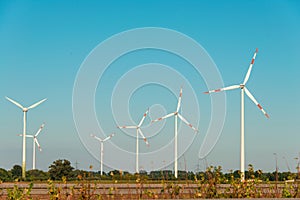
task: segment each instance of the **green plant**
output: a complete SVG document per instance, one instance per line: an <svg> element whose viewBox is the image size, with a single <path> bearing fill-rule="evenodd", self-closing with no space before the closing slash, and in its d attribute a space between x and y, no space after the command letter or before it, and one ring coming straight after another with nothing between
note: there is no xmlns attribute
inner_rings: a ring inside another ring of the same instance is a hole
<svg viewBox="0 0 300 200"><path fill-rule="evenodd" d="M203 196L203 198L219 198L220 196L220 194L218 190L218 185L223 181L223 177L221 171L221 167L214 167L212 166L207 168L206 172L200 175L200 180L198 189L197 196Z"/></svg>
<svg viewBox="0 0 300 200"><path fill-rule="evenodd" d="M2 198L3 194L3 190L4 189L0 188L0 198ZM0 179L0 184L1 186L2 182Z"/></svg>
<svg viewBox="0 0 300 200"><path fill-rule="evenodd" d="M7 199L10 200L15 200L32 199L31 196L31 191L33 187L33 183L30 183L28 188L20 189L22 188L20 188L16 185L14 185L13 189L7 189Z"/></svg>
<svg viewBox="0 0 300 200"><path fill-rule="evenodd" d="M66 178L70 178L72 177L73 169L75 169L71 166L71 162L65 159L63 160L60 159L55 161L49 166L49 175L52 180L61 180L63 176L68 177Z"/></svg>
<svg viewBox="0 0 300 200"><path fill-rule="evenodd" d="M61 189L61 188L55 186L55 183L51 180L49 178L48 183L48 192L50 200L56 200L60 199Z"/></svg>
<svg viewBox="0 0 300 200"><path fill-rule="evenodd" d="M300 196L300 183L299 181L296 185L294 198L299 198Z"/></svg>
<svg viewBox="0 0 300 200"><path fill-rule="evenodd" d="M293 187L286 183L285 184L285 185L283 189L282 190L282 197L285 198L291 198L292 196L292 192L290 191L294 188Z"/></svg>
<svg viewBox="0 0 300 200"><path fill-rule="evenodd" d="M167 189L170 196L170 198L175 198L179 197L182 187L180 185L172 183L170 183L167 185Z"/></svg>

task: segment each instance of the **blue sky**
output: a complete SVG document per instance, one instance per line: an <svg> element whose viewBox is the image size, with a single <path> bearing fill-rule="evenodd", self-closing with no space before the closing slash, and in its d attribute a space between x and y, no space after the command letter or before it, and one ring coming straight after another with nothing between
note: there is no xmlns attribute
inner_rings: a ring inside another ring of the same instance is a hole
<svg viewBox="0 0 300 200"><path fill-rule="evenodd" d="M100 44L116 34L133 29L147 27L158 27L173 30L188 36L201 45L216 65L225 85L238 84L243 80L256 47L260 49L247 87L270 115L271 119L266 119L249 99L245 98L246 126L246 164L253 164L255 168L271 171L275 169L275 159L273 153L278 153L279 170L288 170L283 156L287 159L290 169L295 171L296 161L299 151L299 128L300 96L298 92L300 69L299 53L300 49L300 5L298 1L276 1L160 1L142 2L136 1L116 1L112 2L96 1L42 1L0 1L0 36L1 40L0 79L0 125L0 167L9 169L15 164L21 164L21 139L15 135L22 132L22 112L3 97L8 96L27 106L46 97L47 101L35 109L28 112L28 133L34 133L43 121L46 125L39 138L43 151L37 154L37 168L46 170L53 161L60 158L67 158L73 163L78 162L80 168L87 169L90 164L98 168L98 144L91 139L93 154L80 139L73 120L72 101L73 88L81 66L89 54ZM194 137L193 132L182 125L182 131L194 139L179 160L179 168L184 169L184 157L188 169L193 170L197 168L204 169L206 163L198 158L198 153L207 130L210 118L210 97L201 93L208 89L205 84L204 78L197 74L190 64L175 56L162 51L149 49L129 53L116 60L105 72L97 88L95 96L96 101L95 106L96 114L104 132L99 134L118 133L111 141L118 147L134 154L135 148L134 131L125 133L115 128L118 125L110 109L113 90L124 75L140 65L151 63L160 63L166 65L184 77L188 84L184 84L183 99L183 109L193 103L189 98L185 98L185 88L190 87L194 90L201 115L200 119L186 111L186 117L200 129L200 133ZM223 130L216 145L206 158L210 165L221 165L225 171L239 168L239 144L240 96L238 91L226 92L226 117ZM128 108L131 119L123 123L137 123L147 107L156 108L160 113L152 113L151 117L156 117L163 113L174 112L179 89L173 93L166 87L154 84L148 84L135 91L128 102ZM149 139L152 144L149 151L140 141L141 152L145 153L168 144L173 135L173 124L167 120L162 134L152 135ZM134 157L128 162L112 152L105 152L106 159L120 160L119 169L134 170ZM31 168L32 142L27 140L27 169ZM169 159L161 156L149 163L162 163ZM148 170L153 168L141 160L141 166ZM115 103L120 106L122 101L118 99ZM173 164L165 167L172 169ZM169 87L177 87L177 83ZM146 124L151 121L147 117Z"/></svg>

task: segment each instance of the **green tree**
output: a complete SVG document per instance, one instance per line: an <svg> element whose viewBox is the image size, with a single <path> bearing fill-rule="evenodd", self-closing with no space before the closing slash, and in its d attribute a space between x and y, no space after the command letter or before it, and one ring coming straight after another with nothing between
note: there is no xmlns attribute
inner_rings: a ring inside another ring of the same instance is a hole
<svg viewBox="0 0 300 200"><path fill-rule="evenodd" d="M12 179L11 178L11 174L9 172L2 168L0 168L0 181L11 181Z"/></svg>
<svg viewBox="0 0 300 200"><path fill-rule="evenodd" d="M19 165L14 165L12 169L11 170L12 177L14 180L17 179L21 179L22 175L22 167Z"/></svg>
<svg viewBox="0 0 300 200"><path fill-rule="evenodd" d="M40 181L47 180L49 179L49 175L48 173L41 170L35 169L33 170L29 170L26 172L26 176L27 180L34 181L38 180Z"/></svg>
<svg viewBox="0 0 300 200"><path fill-rule="evenodd" d="M65 159L63 160L60 159L55 161L49 166L49 172L48 170L51 179L54 180L61 180L64 175L67 179L71 178L73 173L72 173L74 168L71 165L70 161L69 161Z"/></svg>

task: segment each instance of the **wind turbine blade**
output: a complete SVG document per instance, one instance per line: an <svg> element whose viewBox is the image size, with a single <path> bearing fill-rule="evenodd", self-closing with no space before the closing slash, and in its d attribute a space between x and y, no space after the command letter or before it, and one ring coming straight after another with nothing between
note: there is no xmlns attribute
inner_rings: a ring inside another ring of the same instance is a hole
<svg viewBox="0 0 300 200"><path fill-rule="evenodd" d="M141 135L143 139L147 146L149 146L149 144L146 138L140 129L138 129L139 134Z"/></svg>
<svg viewBox="0 0 300 200"><path fill-rule="evenodd" d="M103 142L102 139L101 139L98 137L92 134L90 136L101 142Z"/></svg>
<svg viewBox="0 0 300 200"><path fill-rule="evenodd" d="M160 121L167 118L175 115L175 113L171 113L163 117L161 117L157 119L152 121L151 123L153 123L159 121Z"/></svg>
<svg viewBox="0 0 300 200"><path fill-rule="evenodd" d="M31 109L37 106L47 100L48 99L44 99L28 107L28 109Z"/></svg>
<svg viewBox="0 0 300 200"><path fill-rule="evenodd" d="M42 129L43 129L45 124L43 123L40 127L35 135L36 138L40 133Z"/></svg>
<svg viewBox="0 0 300 200"><path fill-rule="evenodd" d="M114 133L111 134L102 141L104 142L108 140L114 136Z"/></svg>
<svg viewBox="0 0 300 200"><path fill-rule="evenodd" d="M212 90L205 92L203 93L208 94L218 92L229 90L233 90L241 87L239 86L241 85L233 85L231 86L230 86L223 88Z"/></svg>
<svg viewBox="0 0 300 200"><path fill-rule="evenodd" d="M186 124L195 131L198 132L198 129L197 129L191 124L182 116L178 113L178 117Z"/></svg>
<svg viewBox="0 0 300 200"><path fill-rule="evenodd" d="M27 135L27 133L25 137L33 138L35 136L31 135ZM23 136L23 134L19 134L16 136Z"/></svg>
<svg viewBox="0 0 300 200"><path fill-rule="evenodd" d="M139 124L138 123L138 127L140 127L144 121L149 111L149 107L146 112L144 114Z"/></svg>
<svg viewBox="0 0 300 200"><path fill-rule="evenodd" d="M181 104L182 94L182 87L180 90L180 95L179 95L177 107L176 112L178 112L180 108Z"/></svg>
<svg viewBox="0 0 300 200"><path fill-rule="evenodd" d="M24 109L24 107L19 103L15 101L8 97L5 97L6 99L17 106L22 109Z"/></svg>
<svg viewBox="0 0 300 200"><path fill-rule="evenodd" d="M42 150L38 141L37 138L34 138L34 141L37 145L39 149L39 151L43 151Z"/></svg>
<svg viewBox="0 0 300 200"><path fill-rule="evenodd" d="M116 128L123 129L136 129L138 127L136 126L119 126Z"/></svg>
<svg viewBox="0 0 300 200"><path fill-rule="evenodd" d="M245 91L245 92L247 95L257 106L263 113L268 119L269 117L269 116L259 103L258 103L254 97L246 87L244 87Z"/></svg>
<svg viewBox="0 0 300 200"><path fill-rule="evenodd" d="M250 76L252 69L256 56L256 55L258 51L257 47L256 50L254 54L249 67L243 83L244 86L247 82Z"/></svg>

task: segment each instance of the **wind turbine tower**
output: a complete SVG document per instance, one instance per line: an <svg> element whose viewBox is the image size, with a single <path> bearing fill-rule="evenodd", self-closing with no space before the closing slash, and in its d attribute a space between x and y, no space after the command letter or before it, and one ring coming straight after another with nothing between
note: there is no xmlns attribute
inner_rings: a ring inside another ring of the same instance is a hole
<svg viewBox="0 0 300 200"><path fill-rule="evenodd" d="M245 161L244 142L244 96L245 92L246 94L262 112L268 119L270 117L246 87L246 83L248 82L252 69L258 50L257 48L252 59L246 75L243 82L239 85L234 85L227 87L219 89L211 90L204 93L207 94L224 91L238 89L242 90L241 91L241 130L240 149L240 164L241 178L243 182L245 178Z"/></svg>
<svg viewBox="0 0 300 200"><path fill-rule="evenodd" d="M110 135L104 139L103 140L96 136L92 134L91 133L91 137L92 137L99 141L100 143L100 174L102 177L103 173L103 160L104 148L103 143L108 140L112 138L114 135L114 133ZM77 161L76 162L77 164Z"/></svg>
<svg viewBox="0 0 300 200"><path fill-rule="evenodd" d="M26 137L31 138L33 138L33 158L32 156L33 161L32 168L33 170L36 169L36 144L38 147L39 151L42 151L41 147L38 141L37 137L40 133L42 129L43 129L45 124L42 124L38 130L35 135L26 135ZM21 133L19 136L23 136Z"/></svg>
<svg viewBox="0 0 300 200"><path fill-rule="evenodd" d="M148 147L149 145L149 144L146 138L141 130L141 127L149 111L149 108L144 114L138 125L126 126L118 126L118 128L123 129L136 129L136 165L135 169L136 173L139 173L139 136L140 134L146 144Z"/></svg>
<svg viewBox="0 0 300 200"><path fill-rule="evenodd" d="M26 121L27 112L31 109L36 107L48 99L44 99L28 107L25 107L23 106L19 103L12 99L8 97L6 97L6 99L17 106L22 109L23 113L23 135L22 133L23 139L23 144L22 161L22 178L25 179L26 177Z"/></svg>
<svg viewBox="0 0 300 200"><path fill-rule="evenodd" d="M174 174L175 178L178 178L178 154L177 150L178 126L178 117L187 125L191 128L196 132L198 132L198 130L183 117L179 112L181 106L182 92L182 87L180 90L180 94L178 99L178 103L177 106L176 111L171 113L152 121L152 123L159 121L160 121L167 118L172 117L174 116L175 120L174 135Z"/></svg>

